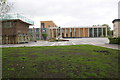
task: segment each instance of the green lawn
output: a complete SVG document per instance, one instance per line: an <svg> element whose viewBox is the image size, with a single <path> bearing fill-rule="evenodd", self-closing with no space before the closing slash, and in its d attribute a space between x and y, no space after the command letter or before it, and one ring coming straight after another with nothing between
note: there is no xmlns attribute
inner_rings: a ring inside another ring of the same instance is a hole
<svg viewBox="0 0 120 80"><path fill-rule="evenodd" d="M3 78L117 78L118 76L118 50L100 47L96 46L88 45L76 45L72 46L58 46L40 47L27 47L9 48L3 48L3 52L2 56L3 62Z"/></svg>

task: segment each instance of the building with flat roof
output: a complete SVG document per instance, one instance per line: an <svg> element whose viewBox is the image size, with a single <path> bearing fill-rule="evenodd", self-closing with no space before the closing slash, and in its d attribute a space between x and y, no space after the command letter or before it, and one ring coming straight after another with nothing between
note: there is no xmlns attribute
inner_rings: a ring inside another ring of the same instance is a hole
<svg viewBox="0 0 120 80"><path fill-rule="evenodd" d="M51 36L51 38L55 38L59 37L66 38L75 38L90 37L107 37L107 27L105 26L94 26L90 27L60 27L62 28L57 27L53 27L49 28L50 32L49 30L50 33L49 33Z"/></svg>
<svg viewBox="0 0 120 80"><path fill-rule="evenodd" d="M57 27L57 25L52 21L41 21L41 28L46 28L53 27Z"/></svg>
<svg viewBox="0 0 120 80"><path fill-rule="evenodd" d="M42 34L46 33L47 35L48 33L47 38L48 40L50 37L50 33L49 35L50 31L49 28L53 27L57 27L57 25L52 21L41 21L40 28L41 30L41 39L44 39L44 36Z"/></svg>
<svg viewBox="0 0 120 80"><path fill-rule="evenodd" d="M107 37L108 36L107 33L108 35L107 30L107 26L98 25L94 25L91 27L58 27L55 25L48 26L53 23L55 22L52 21L51 23L45 23L48 21L44 22L44 24L43 24L41 20L41 31L42 29L41 33L44 32L46 32L48 35L47 39L52 38L59 38L57 37L66 38L72 38L87 37ZM48 25L45 26L45 24L46 24Z"/></svg>
<svg viewBox="0 0 120 80"><path fill-rule="evenodd" d="M28 33L29 29L29 25L33 25L35 23L33 21L21 15L17 14L8 14L0 16L0 21L2 24L2 44L16 44L29 42L29 31Z"/></svg>

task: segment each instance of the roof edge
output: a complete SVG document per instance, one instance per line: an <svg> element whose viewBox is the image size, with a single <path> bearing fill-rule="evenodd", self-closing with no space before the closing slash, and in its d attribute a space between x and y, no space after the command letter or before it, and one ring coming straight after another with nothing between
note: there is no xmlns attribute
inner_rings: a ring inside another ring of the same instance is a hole
<svg viewBox="0 0 120 80"><path fill-rule="evenodd" d="M120 19L116 19L112 21L112 23L116 22L120 22Z"/></svg>

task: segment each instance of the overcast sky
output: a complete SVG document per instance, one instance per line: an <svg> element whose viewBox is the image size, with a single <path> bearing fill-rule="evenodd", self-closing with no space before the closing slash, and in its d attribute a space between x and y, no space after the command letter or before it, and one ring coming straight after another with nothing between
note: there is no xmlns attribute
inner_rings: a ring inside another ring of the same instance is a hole
<svg viewBox="0 0 120 80"><path fill-rule="evenodd" d="M118 17L118 1L120 0L9 0L15 3L14 4L13 8L11 12L18 13L19 13L25 16L30 19L32 19L35 23L35 27L40 27L40 21L42 21L51 20L55 22L57 26L65 27L80 26L89 26L96 25L101 24L99 25L105 24L109 24L111 28L112 26L112 20L117 19Z"/></svg>

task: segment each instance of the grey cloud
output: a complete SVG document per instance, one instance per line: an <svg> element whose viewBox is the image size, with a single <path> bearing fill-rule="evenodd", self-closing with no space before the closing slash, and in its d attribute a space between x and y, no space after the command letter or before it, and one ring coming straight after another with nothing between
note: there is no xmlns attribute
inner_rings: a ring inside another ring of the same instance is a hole
<svg viewBox="0 0 120 80"><path fill-rule="evenodd" d="M50 19L56 20L54 21L60 25L65 26L72 26L77 25L75 26L84 25L89 25L100 24L104 23L109 24L112 26L111 23L112 25L111 21L115 18L117 18L117 4L118 0L17 0L15 3L14 7L13 12L17 12L20 13L33 17L33 19L37 18L37 17L41 19L41 18L46 17L49 19L52 18ZM66 21L67 20L69 21Z"/></svg>

